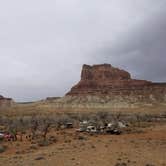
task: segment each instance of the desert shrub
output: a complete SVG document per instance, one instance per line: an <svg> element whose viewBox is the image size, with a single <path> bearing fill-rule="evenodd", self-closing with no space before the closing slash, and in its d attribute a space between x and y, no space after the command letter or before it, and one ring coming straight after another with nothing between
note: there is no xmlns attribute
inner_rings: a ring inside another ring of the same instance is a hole
<svg viewBox="0 0 166 166"><path fill-rule="evenodd" d="M78 113L76 117L78 120L78 121L89 120L90 120L90 118L92 114L90 112L89 114L85 113Z"/></svg>
<svg viewBox="0 0 166 166"><path fill-rule="evenodd" d="M114 166L127 166L127 164L125 163L118 163Z"/></svg>
<svg viewBox="0 0 166 166"><path fill-rule="evenodd" d="M59 122L61 122L63 124L70 122L72 122L73 121L71 117L67 114L64 114L59 117Z"/></svg>
<svg viewBox="0 0 166 166"><path fill-rule="evenodd" d="M38 146L42 146L40 147L45 146L49 146L50 145L50 141L46 140L40 140L37 142Z"/></svg>
<svg viewBox="0 0 166 166"><path fill-rule="evenodd" d="M30 127L32 134L32 138L33 140L36 136L36 135L39 125L38 118L37 120L36 116L33 116L31 120L31 127Z"/></svg>
<svg viewBox="0 0 166 166"><path fill-rule="evenodd" d="M17 131L17 135L19 132L20 137L20 141L22 141L23 137L23 134L25 134L26 127L26 123L24 122L23 118L20 118L18 121Z"/></svg>
<svg viewBox="0 0 166 166"><path fill-rule="evenodd" d="M80 140L84 140L87 139L83 136L78 136L78 139Z"/></svg>
<svg viewBox="0 0 166 166"><path fill-rule="evenodd" d="M31 145L29 148L29 149L36 150L38 147L35 145Z"/></svg>
<svg viewBox="0 0 166 166"><path fill-rule="evenodd" d="M36 157L35 160L42 160L46 159L42 156L38 156L40 157Z"/></svg>
<svg viewBox="0 0 166 166"><path fill-rule="evenodd" d="M108 112L99 111L101 112L97 112L96 115L100 118L98 119L105 120L108 116Z"/></svg>
<svg viewBox="0 0 166 166"><path fill-rule="evenodd" d="M11 119L10 118L7 129L9 133L13 135L14 139L15 142L17 139L17 130L18 124L16 122L18 121L15 121Z"/></svg>
<svg viewBox="0 0 166 166"><path fill-rule="evenodd" d="M41 131L42 131L43 140L45 141L50 128L51 124L49 121L49 119L44 119L42 123L42 127Z"/></svg>
<svg viewBox="0 0 166 166"><path fill-rule="evenodd" d="M2 145L0 145L0 153L2 153L6 151L7 147Z"/></svg>
<svg viewBox="0 0 166 166"><path fill-rule="evenodd" d="M57 142L57 138L54 136L50 136L48 139L49 141L53 143Z"/></svg>

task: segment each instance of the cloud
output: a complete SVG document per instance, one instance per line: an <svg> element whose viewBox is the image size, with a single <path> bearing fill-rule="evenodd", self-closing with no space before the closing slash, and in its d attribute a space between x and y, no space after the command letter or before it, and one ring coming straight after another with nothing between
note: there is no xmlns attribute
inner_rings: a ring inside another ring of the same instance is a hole
<svg viewBox="0 0 166 166"><path fill-rule="evenodd" d="M166 26L166 21L165 17L166 11L161 10L158 14L158 12L146 19L140 24L135 26L132 31L126 32L126 34L121 36L117 42L112 45L111 46L111 42L107 41L107 43L96 51L95 54L98 54L99 59L103 59L100 55L104 56L104 61L108 60L108 63L112 63L128 70L132 72L134 77L152 80L153 81L166 81L165 70L166 72L166 57L165 59L166 48L164 43L166 42L166 36L165 32Z"/></svg>
<svg viewBox="0 0 166 166"><path fill-rule="evenodd" d="M164 58L166 50L164 46L166 38L165 28L166 24L165 17L166 2L159 0L134 0L128 0L124 1L120 0L107 0L103 1L99 0L69 0L50 0L46 1L42 0L31 0L27 1L17 0L5 0L0 7L0 84L1 82L0 94L11 97L19 101L36 100L44 98L48 96L62 96L79 80L81 67L85 63L89 64L100 63L109 63L129 70L133 76L143 79L148 79L156 81L166 81L165 74L165 66L166 62Z"/></svg>

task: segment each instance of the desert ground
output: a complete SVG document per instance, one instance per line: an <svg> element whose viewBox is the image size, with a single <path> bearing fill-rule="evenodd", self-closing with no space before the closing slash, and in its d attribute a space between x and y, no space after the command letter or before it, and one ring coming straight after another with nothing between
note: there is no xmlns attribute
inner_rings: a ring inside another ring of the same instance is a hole
<svg viewBox="0 0 166 166"><path fill-rule="evenodd" d="M166 166L166 124L154 124L149 127L143 128L141 127L139 128L140 132L133 133L120 135L94 135L80 134L76 135L74 130L67 130L53 133L57 137L57 142L51 145L44 147L39 147L24 140L23 142L11 142L6 144L11 147L5 153L1 154L0 163L6 166L21 166L23 165L28 166L32 165L36 166L41 165L46 166L44 165L52 166L56 165L61 166L73 166L77 165L84 166L92 166L90 165L99 166L111 166L109 165L115 166L119 164L130 166L149 166L153 166Z"/></svg>
<svg viewBox="0 0 166 166"><path fill-rule="evenodd" d="M97 110L58 110L50 109L54 106L45 106L41 111L39 105L33 104L21 104L0 113L1 117L1 129L2 127L2 122L9 119L16 122L19 118L28 119L34 116L40 119L47 117L49 120L56 119L56 123L59 116L62 122L69 118L71 121L73 117L77 121L73 128L58 128L53 125L50 127L45 141L43 143L43 138L34 140L30 139L26 139L27 133L31 133L29 128L25 128L23 132L18 129L17 141L0 141L0 146L6 147L5 148L4 152L0 153L0 165L9 166L62 166L136 166L166 166L166 116L164 106L155 109L155 107L144 110L146 108L112 110L111 115L109 110L104 110L106 114L103 114ZM108 115L123 121L123 117L126 115L131 117L130 121L124 120L130 124L120 135L90 133L84 132L76 132L76 128L78 128L79 121L92 118L98 120L102 117ZM22 141L20 138L19 132L22 132ZM96 116L100 116L100 118L96 118ZM137 118L139 114L140 118Z"/></svg>

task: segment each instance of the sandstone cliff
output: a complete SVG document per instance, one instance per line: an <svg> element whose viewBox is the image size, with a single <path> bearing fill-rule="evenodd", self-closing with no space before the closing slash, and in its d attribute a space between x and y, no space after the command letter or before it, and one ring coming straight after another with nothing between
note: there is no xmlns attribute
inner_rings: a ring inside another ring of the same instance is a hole
<svg viewBox="0 0 166 166"><path fill-rule="evenodd" d="M95 65L93 66L83 65L83 67L81 75L81 79L79 83L71 89L72 90L66 94L69 95L113 95L113 93L118 93L122 94L124 92L129 92L129 93L134 90L149 86L153 84L149 81L132 79L130 75L127 71L121 70L117 68L113 67L109 64L104 64L100 65Z"/></svg>
<svg viewBox="0 0 166 166"><path fill-rule="evenodd" d="M87 65L83 65L81 75L81 79L78 84L71 88L71 90L67 93L65 97L57 100L55 102L58 107L83 107L97 108L126 107L135 107L141 105L145 105L162 104L166 105L166 83L154 83L150 81L132 79L130 74L128 72L114 67L109 64L102 64L100 65L95 65L91 66Z"/></svg>

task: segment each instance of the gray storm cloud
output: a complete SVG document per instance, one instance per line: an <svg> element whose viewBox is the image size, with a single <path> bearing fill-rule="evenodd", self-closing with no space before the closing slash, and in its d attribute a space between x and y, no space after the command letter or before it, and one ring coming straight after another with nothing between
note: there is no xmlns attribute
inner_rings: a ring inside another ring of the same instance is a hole
<svg viewBox="0 0 166 166"><path fill-rule="evenodd" d="M104 55L105 59L104 60L113 63L132 72L134 77L146 79L159 82L166 81L166 77L165 73L166 69L166 54L165 56L166 50L165 44L166 42L166 35L165 31L166 27L166 21L165 14L166 16L166 11L160 11L160 13L156 13L156 14L151 16L144 21L140 25L135 27L132 31L128 32L119 39L121 39L119 42L111 44L110 42L107 42L104 47L98 50L97 50L96 54L98 54L98 58L100 58L100 55Z"/></svg>
<svg viewBox="0 0 166 166"><path fill-rule="evenodd" d="M31 0L27 1L21 0L6 0L0 4L0 84L0 94L11 97L18 101L26 101L42 99L48 96L63 96L71 87L75 83L79 80L81 67L85 63L91 64L100 63L110 63L116 66L129 70L133 76L142 79L149 79L155 81L166 81L165 70L166 72L166 60L165 56L166 50L165 46L166 40L166 21L165 17L166 13L166 1L160 0L134 0L110 0L103 1L99 0L69 0L50 0L46 1L42 0Z"/></svg>

